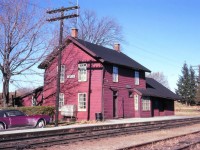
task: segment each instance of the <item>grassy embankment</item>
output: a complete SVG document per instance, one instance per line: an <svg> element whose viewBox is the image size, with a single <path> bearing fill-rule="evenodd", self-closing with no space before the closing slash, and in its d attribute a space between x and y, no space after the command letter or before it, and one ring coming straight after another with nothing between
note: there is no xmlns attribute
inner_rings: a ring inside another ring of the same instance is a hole
<svg viewBox="0 0 200 150"><path fill-rule="evenodd" d="M184 104L178 103L180 102L175 102L175 115L181 116L179 115L184 116L200 116L200 106L188 106Z"/></svg>

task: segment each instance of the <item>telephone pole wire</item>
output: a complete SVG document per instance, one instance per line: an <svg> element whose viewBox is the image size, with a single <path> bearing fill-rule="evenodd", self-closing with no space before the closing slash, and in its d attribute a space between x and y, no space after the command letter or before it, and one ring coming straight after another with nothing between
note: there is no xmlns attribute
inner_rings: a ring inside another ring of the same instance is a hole
<svg viewBox="0 0 200 150"><path fill-rule="evenodd" d="M61 61L62 57L61 56L61 52L63 47L62 43L63 33L64 19L74 18L79 16L78 14L74 13L75 14L65 15L64 12L67 11L79 9L79 6L71 6L73 7L68 7L64 8L64 7L57 9L47 11L46 13L50 14L59 13L60 13L60 17L50 18L52 19L48 19L46 20L50 22L55 21L60 21L60 31L59 40L58 57L58 64L57 81L57 85L56 93L55 110L55 126L58 126L59 107L59 103L60 87L60 81L61 65Z"/></svg>

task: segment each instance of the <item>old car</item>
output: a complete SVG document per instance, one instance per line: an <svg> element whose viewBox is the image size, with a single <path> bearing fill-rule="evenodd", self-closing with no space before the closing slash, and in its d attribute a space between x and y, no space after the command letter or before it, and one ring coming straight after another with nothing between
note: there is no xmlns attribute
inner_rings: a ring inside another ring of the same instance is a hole
<svg viewBox="0 0 200 150"><path fill-rule="evenodd" d="M10 129L11 128L15 128L30 127L41 128L45 127L46 124L50 123L51 117L47 115L37 115L29 116L22 112L18 110L0 110L0 130Z"/></svg>

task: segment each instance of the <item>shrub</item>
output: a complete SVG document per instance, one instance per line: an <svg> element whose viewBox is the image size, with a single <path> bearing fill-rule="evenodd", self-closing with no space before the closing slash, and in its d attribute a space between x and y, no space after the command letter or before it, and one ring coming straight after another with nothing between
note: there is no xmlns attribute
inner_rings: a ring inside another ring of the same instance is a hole
<svg viewBox="0 0 200 150"><path fill-rule="evenodd" d="M28 115L44 114L46 115L53 116L54 116L55 112L55 107L49 106L34 106L30 107L8 107L4 109L16 109L21 111Z"/></svg>

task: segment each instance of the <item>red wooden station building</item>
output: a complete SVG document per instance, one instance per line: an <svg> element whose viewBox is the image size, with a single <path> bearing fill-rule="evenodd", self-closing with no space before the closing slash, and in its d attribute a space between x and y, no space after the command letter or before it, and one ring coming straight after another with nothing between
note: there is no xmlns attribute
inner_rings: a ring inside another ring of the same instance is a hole
<svg viewBox="0 0 200 150"><path fill-rule="evenodd" d="M72 29L72 34L66 38L62 52L60 83L61 88L59 104L60 111L63 106L72 106L75 108L76 112L74 116L78 120L94 120L97 113L101 113L104 119L122 118L145 117L161 116L174 115L174 101L180 98L171 91L153 79L145 77L145 72L149 72L151 71L120 51L120 44L114 44L114 50L85 41L77 38L78 30L76 29ZM55 106L56 94L57 57L58 52L56 48L38 67L45 70L44 77L44 86L21 98L24 106L41 105Z"/></svg>

